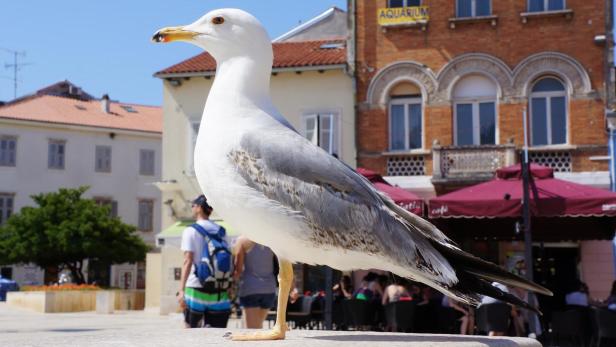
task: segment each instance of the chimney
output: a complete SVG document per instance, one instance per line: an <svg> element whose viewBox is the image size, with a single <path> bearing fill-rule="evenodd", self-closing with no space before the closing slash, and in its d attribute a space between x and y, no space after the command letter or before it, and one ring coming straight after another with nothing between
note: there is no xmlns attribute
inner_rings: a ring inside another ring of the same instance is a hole
<svg viewBox="0 0 616 347"><path fill-rule="evenodd" d="M106 113L110 113L110 99L108 95L109 94L104 94L101 99L101 107L103 112Z"/></svg>

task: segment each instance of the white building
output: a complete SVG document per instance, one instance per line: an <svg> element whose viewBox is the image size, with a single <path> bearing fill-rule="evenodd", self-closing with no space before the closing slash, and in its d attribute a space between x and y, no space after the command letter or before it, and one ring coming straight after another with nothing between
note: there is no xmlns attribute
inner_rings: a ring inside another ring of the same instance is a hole
<svg viewBox="0 0 616 347"><path fill-rule="evenodd" d="M355 119L353 82L347 68L346 29L346 12L336 8L331 8L315 18L280 36L273 43L274 60L271 81L271 93L274 104L287 119L301 134L354 168L356 161L355 140ZM163 181L158 185L162 192L162 231L157 240L158 246L163 246L160 252L148 254L148 288L146 294L146 308L160 307L161 312L171 312L176 302L174 295L179 287L179 272L181 264L181 253L179 249L179 237L191 218L190 200L201 193L193 171L193 155L196 133L200 123L206 99L214 80L216 65L214 59L207 53L202 53L156 73L155 76L162 80L163 92ZM301 266L297 277L297 281L301 280ZM229 227L227 231L240 232ZM214 218L217 209L214 204Z"/></svg>
<svg viewBox="0 0 616 347"><path fill-rule="evenodd" d="M154 237L160 230L160 192L152 183L161 179L161 164L162 113L161 108L109 101L108 96L97 101L66 80L41 90L36 93L10 102L0 107L0 224L4 222L10 214L19 212L22 207L34 205L31 195L56 191L60 188L74 188L86 185L91 187L84 196L96 199L102 204L111 204L113 212L126 223L137 226L139 233L148 244L154 245ZM103 277L102 281L116 287L129 288L143 288L145 284L145 263L116 265L109 269L96 269ZM2 266L2 275L14 279L23 284L39 284L56 280L56 274L49 272L46 277L42 270L32 266Z"/></svg>

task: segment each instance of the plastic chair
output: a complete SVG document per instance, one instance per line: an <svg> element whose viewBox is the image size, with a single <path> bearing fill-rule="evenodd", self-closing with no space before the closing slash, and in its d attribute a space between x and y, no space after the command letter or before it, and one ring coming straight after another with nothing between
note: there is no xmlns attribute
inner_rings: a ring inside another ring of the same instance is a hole
<svg viewBox="0 0 616 347"><path fill-rule="evenodd" d="M299 307L301 307L301 311L290 311L292 310L287 311L287 321L292 322L295 328L306 328L310 322L311 318L311 309L314 298L311 296L303 296L298 300L301 300Z"/></svg>
<svg viewBox="0 0 616 347"><path fill-rule="evenodd" d="M511 313L511 306L504 303L493 303L479 306L476 312L476 323L478 330L487 333L491 331L502 332L507 332L509 328Z"/></svg>
<svg viewBox="0 0 616 347"><path fill-rule="evenodd" d="M413 332L413 327L416 303L412 301L398 301L396 302L388 303L385 307L385 316L387 327L395 332Z"/></svg>
<svg viewBox="0 0 616 347"><path fill-rule="evenodd" d="M460 322L458 319L461 313L450 307L442 307L442 306L438 308L438 332L445 334L459 334L460 330Z"/></svg>
<svg viewBox="0 0 616 347"><path fill-rule="evenodd" d="M616 312L603 308L593 308L593 318L594 332L592 342L596 341L596 345L600 347L602 340L607 339L611 340L609 346L613 346L616 345Z"/></svg>
<svg viewBox="0 0 616 347"><path fill-rule="evenodd" d="M347 324L354 327L359 330L364 329L368 327L372 327L374 323L375 315L375 305L369 301L353 299L343 301L345 316L347 319Z"/></svg>
<svg viewBox="0 0 616 347"><path fill-rule="evenodd" d="M555 311L552 315L552 344L556 344L564 346L568 345L573 346L582 346L586 345L587 339L586 337L589 336L589 331L588 326L590 321L590 317L586 308L583 307L579 308L572 308L562 311Z"/></svg>

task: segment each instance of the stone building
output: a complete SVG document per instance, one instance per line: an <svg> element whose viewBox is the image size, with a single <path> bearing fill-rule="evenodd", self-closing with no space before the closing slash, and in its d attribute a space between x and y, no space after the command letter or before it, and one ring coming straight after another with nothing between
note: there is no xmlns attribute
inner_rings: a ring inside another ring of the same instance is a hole
<svg viewBox="0 0 616 347"><path fill-rule="evenodd" d="M495 1L480 0L349 0L350 23L352 30L350 57L355 69L357 114L357 164L387 176L389 181L427 198L491 178L497 168L518 162L518 153L524 144L524 113L526 117L531 160L554 168L557 177L602 188L609 188L607 133L605 114L606 100L605 83L611 44L607 40L611 13L608 1L556 0ZM580 258L580 277L588 282L592 294L603 297L613 276L612 250L609 241L574 242L546 244L556 262L573 257ZM519 249L515 242L490 242L476 239L471 246L482 255L502 263L505 257ZM565 270L576 273L576 263Z"/></svg>

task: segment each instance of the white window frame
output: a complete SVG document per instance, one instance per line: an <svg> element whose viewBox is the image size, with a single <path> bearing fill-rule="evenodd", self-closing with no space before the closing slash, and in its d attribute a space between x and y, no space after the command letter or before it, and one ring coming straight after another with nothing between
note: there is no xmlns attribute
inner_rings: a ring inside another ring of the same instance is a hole
<svg viewBox="0 0 616 347"><path fill-rule="evenodd" d="M413 96L409 97L390 98L388 108L388 117L389 151L394 152L423 151L425 147L425 112L421 96ZM410 104L420 105L421 111L421 147L410 149L409 137L410 127L408 123L409 113L409 107L404 107L405 146L403 150L393 149L393 144L391 131L392 119L391 121L392 113L392 105L412 105Z"/></svg>
<svg viewBox="0 0 616 347"><path fill-rule="evenodd" d="M329 154L336 154L340 158L342 158L341 151L342 153L341 140L342 135L341 122L341 114L339 111L331 110L322 110L318 111L309 111L303 112L301 130L302 128L302 136L307 139L307 120L314 118L316 121L318 117L327 116L333 117L330 123L331 124L329 135L330 150ZM322 132L320 126L320 122L316 122L317 128L317 141L320 142ZM335 151L331 148L335 146Z"/></svg>
<svg viewBox="0 0 616 347"><path fill-rule="evenodd" d="M549 0L543 0L544 4L544 10L542 11L532 11L532 13L537 13L548 12L559 11L567 9L567 1L565 0L563 0L563 8L558 10L548 10ZM531 8L530 3L532 0L527 0L527 11L530 12L531 12Z"/></svg>
<svg viewBox="0 0 616 347"><path fill-rule="evenodd" d="M156 151L152 149L139 149L139 175L146 176L154 176L156 171ZM150 158L151 155L151 162L145 162L146 159Z"/></svg>
<svg viewBox="0 0 616 347"><path fill-rule="evenodd" d="M531 147L538 147L561 146L570 144L570 120L569 99L565 83L559 78L552 76L545 76L538 79L531 85L529 100L528 102L530 111L530 123L529 121ZM534 111L532 105L532 98L546 98L546 117L547 137L548 143L544 145L536 145L532 142L533 138L533 123ZM562 144L552 144L552 140L551 99L554 97L564 97L565 107L565 138L566 142ZM554 79L561 83L564 89L561 91L536 92L531 91L537 83L544 79Z"/></svg>
<svg viewBox="0 0 616 347"><path fill-rule="evenodd" d="M198 134L198 129L200 125L200 119L188 118L187 132L186 141L186 149L187 147L186 160L187 166L185 171L188 175L193 176L195 175L194 162L194 153L196 145ZM194 131L194 126L197 126L197 131Z"/></svg>
<svg viewBox="0 0 616 347"><path fill-rule="evenodd" d="M96 145L95 148L95 163L94 168L95 172L100 173L111 173L112 171L112 159L113 155L112 146L104 145ZM108 167L104 165L100 167L98 166L99 158L100 160L99 155L105 155L106 157L106 153L107 149L109 152L108 163Z"/></svg>
<svg viewBox="0 0 616 347"><path fill-rule="evenodd" d="M416 7L414 6L408 6L408 2L413 0L403 0L403 7ZM388 0L387 3L387 8L392 8L390 0ZM420 7L423 4L423 0L420 0Z"/></svg>
<svg viewBox="0 0 616 347"><path fill-rule="evenodd" d="M64 170L66 166L67 149L66 142L68 141L61 139L50 139L48 142L48 163L47 167L51 170ZM63 147L63 152L61 156L57 153L53 153L51 151L51 144L62 145ZM59 165L59 158L61 158L61 165ZM53 154L53 161L52 158L52 154Z"/></svg>
<svg viewBox="0 0 616 347"><path fill-rule="evenodd" d="M456 12L456 18L471 18L478 17L477 14L477 0L471 0L471 16L469 17L460 17L459 12L459 1L461 0L455 0ZM489 0L489 11L488 16L492 14L493 7L492 4L492 0Z"/></svg>
<svg viewBox="0 0 616 347"><path fill-rule="evenodd" d="M482 97L478 98L462 98L454 100L454 123L453 121L454 129L453 133L454 141L454 145L458 147L457 128L457 106L460 104L472 104L473 133L473 145L476 146L483 146L481 145L490 146L495 145L499 143L499 131L498 122L499 124L498 103L497 98L489 97ZM490 102L494 103L495 111L495 144L480 144L481 137L480 114L479 104Z"/></svg>
<svg viewBox="0 0 616 347"><path fill-rule="evenodd" d="M14 143L13 157L12 155L13 160L11 163L6 156L9 156L10 151L7 147L5 154L5 160L4 162L0 162L0 167L16 167L17 163L17 143L18 141L17 136L5 135L1 135L0 137L0 141L8 141L6 142L13 141ZM1 148L0 151L2 151Z"/></svg>
<svg viewBox="0 0 616 347"><path fill-rule="evenodd" d="M154 230L154 213L155 215L154 207L154 203L155 203L154 199L142 198L144 199L138 199L138 209L137 218L138 216L137 225L137 230L145 232L149 232ZM142 225L142 213L141 209L142 203L150 203L150 214L149 219L146 223L150 225Z"/></svg>
<svg viewBox="0 0 616 347"><path fill-rule="evenodd" d="M6 193L2 192L4 193L0 193L0 197L3 201L2 207L0 210L0 225L3 225L13 213L15 209L15 194L13 193ZM7 208L7 202L10 197L11 201L11 205L9 210L9 208Z"/></svg>

